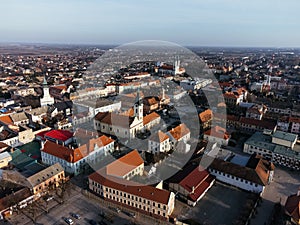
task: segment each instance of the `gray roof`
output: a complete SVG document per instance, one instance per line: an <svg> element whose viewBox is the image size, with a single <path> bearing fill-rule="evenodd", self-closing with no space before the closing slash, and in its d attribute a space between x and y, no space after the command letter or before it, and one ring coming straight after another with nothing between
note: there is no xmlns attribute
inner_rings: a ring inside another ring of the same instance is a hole
<svg viewBox="0 0 300 225"><path fill-rule="evenodd" d="M15 113L10 115L10 116L14 123L15 122L26 120L28 119L25 113L23 112L19 112L21 113Z"/></svg>
<svg viewBox="0 0 300 225"><path fill-rule="evenodd" d="M289 148L284 146L276 145L275 150L274 148L274 153L277 154L282 155L287 157L297 159L295 160L300 160L300 153Z"/></svg>
<svg viewBox="0 0 300 225"><path fill-rule="evenodd" d="M53 165L27 178L27 179L33 188L34 187L39 184L56 175L60 173L65 170L62 167L59 163L57 163Z"/></svg>
<svg viewBox="0 0 300 225"><path fill-rule="evenodd" d="M120 102L118 101L114 101L107 99L100 98L102 99L92 100L88 100L75 102L75 104L81 105L96 109L97 108L99 108L105 106L112 105Z"/></svg>
<svg viewBox="0 0 300 225"><path fill-rule="evenodd" d="M298 135L294 134L281 131L276 131L272 136L276 138L282 139L288 141L293 142L297 141Z"/></svg>
<svg viewBox="0 0 300 225"><path fill-rule="evenodd" d="M26 113L33 115L37 115L46 114L48 110L48 106L43 106L38 108L27 110L26 109Z"/></svg>
<svg viewBox="0 0 300 225"><path fill-rule="evenodd" d="M276 145L276 144L271 143L272 141L272 137L268 135L266 135L261 132L256 132L245 142L245 144L251 145L259 148L269 150L269 151L273 151Z"/></svg>

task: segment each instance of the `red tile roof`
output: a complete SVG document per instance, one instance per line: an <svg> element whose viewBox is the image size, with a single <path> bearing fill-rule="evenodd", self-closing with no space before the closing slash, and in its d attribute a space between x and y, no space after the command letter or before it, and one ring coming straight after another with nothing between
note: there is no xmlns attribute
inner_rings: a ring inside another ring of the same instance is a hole
<svg viewBox="0 0 300 225"><path fill-rule="evenodd" d="M197 167L187 176L179 183L179 185L189 192L192 192L193 186L195 190L198 186L200 186L203 181L209 176L209 173L204 169L200 167Z"/></svg>
<svg viewBox="0 0 300 225"><path fill-rule="evenodd" d="M149 138L149 140L161 143L162 142L170 138L169 137L169 136L163 132L159 130L157 133L152 134Z"/></svg>
<svg viewBox="0 0 300 225"><path fill-rule="evenodd" d="M87 144L82 145L77 148L73 149L55 143L47 140L44 145L44 148L41 150L44 152L62 159L71 163L74 163L78 161L87 156L90 152L94 151L94 150L96 143L98 147L106 146L108 144L112 143L114 140L104 135L100 137L95 139L90 139L89 143Z"/></svg>
<svg viewBox="0 0 300 225"><path fill-rule="evenodd" d="M246 167L216 158L215 158L209 167L214 169L218 171L224 172L225 174L229 174L252 182L263 186L267 185L269 176L268 173L268 169L260 166L255 168Z"/></svg>
<svg viewBox="0 0 300 225"><path fill-rule="evenodd" d="M14 124L10 116L8 115L4 115L6 116L1 116L0 118L0 122L4 123L2 124L10 125Z"/></svg>
<svg viewBox="0 0 300 225"><path fill-rule="evenodd" d="M227 93L223 94L224 98L228 98L237 99L239 98L239 96L234 94L233 92L225 92Z"/></svg>
<svg viewBox="0 0 300 225"><path fill-rule="evenodd" d="M227 131L226 133L226 129L219 126L216 126L214 127L209 130L203 133L206 135L215 137L224 139L225 140L229 139L230 135Z"/></svg>
<svg viewBox="0 0 300 225"><path fill-rule="evenodd" d="M52 130L44 134L45 139L46 138L48 137L50 138L61 141L65 141L73 137L73 133L67 130Z"/></svg>
<svg viewBox="0 0 300 225"><path fill-rule="evenodd" d="M212 119L213 115L213 114L212 110L208 109L204 111L199 114L200 121L203 123L207 122Z"/></svg>
<svg viewBox="0 0 300 225"><path fill-rule="evenodd" d="M289 122L298 123L300 123L300 118L296 117L290 117L289 120Z"/></svg>
<svg viewBox="0 0 300 225"><path fill-rule="evenodd" d="M155 112L153 112L143 117L143 124L145 125L156 119L160 118L160 116Z"/></svg>
<svg viewBox="0 0 300 225"><path fill-rule="evenodd" d="M215 178L213 176L209 175L195 190L194 193L189 194L189 198L194 201L197 201L202 194L211 186L212 182L214 182Z"/></svg>
<svg viewBox="0 0 300 225"><path fill-rule="evenodd" d="M121 177L125 176L127 174L144 163L143 159L142 159L137 150L134 150L124 156L114 161L106 166L106 173L109 175Z"/></svg>
<svg viewBox="0 0 300 225"><path fill-rule="evenodd" d="M241 117L239 122L244 124L253 125L259 127L261 127L267 129L274 130L276 126L277 123L275 122L264 120L258 120L251 118L249 118Z"/></svg>
<svg viewBox="0 0 300 225"><path fill-rule="evenodd" d="M110 113L108 112L104 113L100 112L95 116L95 120L99 121L106 124L112 125L112 124L117 126L125 128L129 128L131 123L133 122L133 118L126 115L119 114L115 113Z"/></svg>
<svg viewBox="0 0 300 225"><path fill-rule="evenodd" d="M89 176L89 180L90 179L106 187L112 188L123 192L137 196L153 201L164 204L168 204L171 192L166 190L159 189L154 187L122 179L115 177L110 176L105 174L104 170L96 172L95 172Z"/></svg>
<svg viewBox="0 0 300 225"><path fill-rule="evenodd" d="M178 140L189 133L190 133L190 131L184 123L181 124L169 131L170 134L177 140Z"/></svg>

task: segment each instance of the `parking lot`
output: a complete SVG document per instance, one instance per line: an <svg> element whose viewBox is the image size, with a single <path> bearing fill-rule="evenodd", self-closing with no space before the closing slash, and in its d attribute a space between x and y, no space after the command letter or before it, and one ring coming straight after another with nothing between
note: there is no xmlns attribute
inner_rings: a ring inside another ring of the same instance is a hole
<svg viewBox="0 0 300 225"><path fill-rule="evenodd" d="M251 221L252 224L267 224L273 208L274 204L280 202L282 206L284 206L287 198L289 195L296 194L298 189L300 186L300 175L299 171L292 171L286 168L276 167L274 174L274 178L270 185L266 186L265 190L262 196L263 201L260 207L257 208L258 214Z"/></svg>
<svg viewBox="0 0 300 225"><path fill-rule="evenodd" d="M60 225L67 224L64 220L64 218L72 218L74 225L79 224L90 224L90 221L93 220L98 222L103 222L103 224L130 224L130 222L134 222L134 219L123 213L118 213L108 208L104 205L99 204L99 202L89 198L82 194L80 189L74 187L70 192L70 196L67 196L67 198L63 204L59 204L55 203L55 199L51 200L52 204L56 204L55 208L50 209L48 213L41 209L37 211L36 224L53 225ZM23 225L27 224L28 225L35 223L27 216L22 213L18 215L14 215L6 224ZM72 217L71 213L76 213L80 215L81 218L79 219ZM102 211L104 213L104 217L100 215Z"/></svg>
<svg viewBox="0 0 300 225"><path fill-rule="evenodd" d="M207 225L231 225L239 216L250 194L249 193L233 187L222 184L222 183L217 182L197 204L195 207L183 206L182 211L177 210L179 211L176 213L180 213L178 217L180 221L193 221L200 224Z"/></svg>

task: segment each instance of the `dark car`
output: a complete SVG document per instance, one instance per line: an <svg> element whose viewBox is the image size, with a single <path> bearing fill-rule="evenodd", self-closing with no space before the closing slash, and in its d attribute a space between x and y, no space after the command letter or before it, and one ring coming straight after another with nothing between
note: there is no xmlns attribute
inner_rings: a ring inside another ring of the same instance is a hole
<svg viewBox="0 0 300 225"><path fill-rule="evenodd" d="M91 220L90 219L89 224L94 225L98 225L98 222L94 221L96 220Z"/></svg>
<svg viewBox="0 0 300 225"><path fill-rule="evenodd" d="M71 213L71 216L77 219L81 219L81 216L79 214L75 213Z"/></svg>

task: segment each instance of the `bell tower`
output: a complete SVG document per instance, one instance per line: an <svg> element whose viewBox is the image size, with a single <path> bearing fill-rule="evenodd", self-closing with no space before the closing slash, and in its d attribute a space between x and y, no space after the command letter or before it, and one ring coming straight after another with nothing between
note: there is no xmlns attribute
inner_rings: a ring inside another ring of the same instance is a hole
<svg viewBox="0 0 300 225"><path fill-rule="evenodd" d="M143 102L140 96L140 89L138 89L137 92L137 94L134 105L134 116L140 121L144 120L143 119Z"/></svg>

